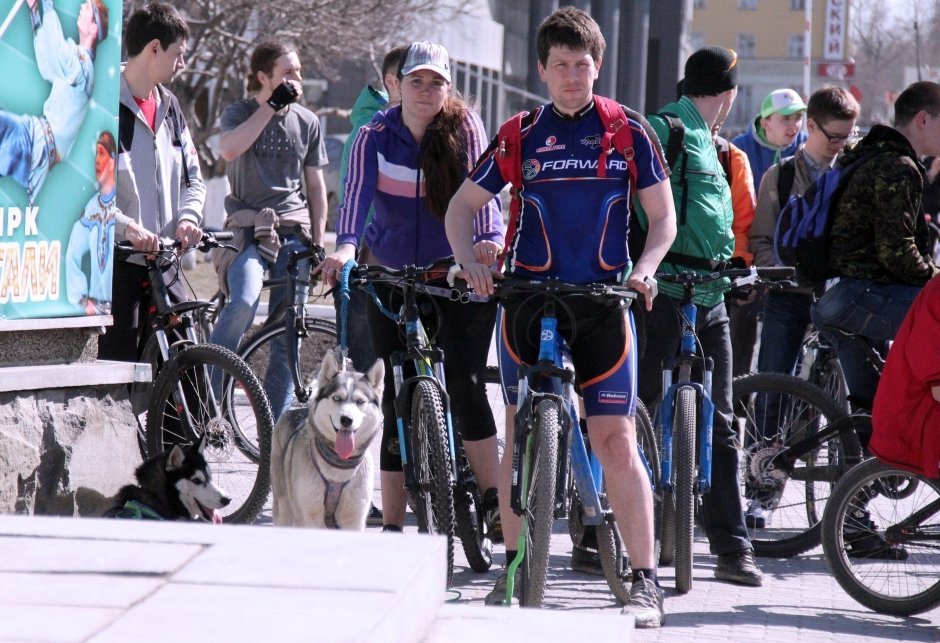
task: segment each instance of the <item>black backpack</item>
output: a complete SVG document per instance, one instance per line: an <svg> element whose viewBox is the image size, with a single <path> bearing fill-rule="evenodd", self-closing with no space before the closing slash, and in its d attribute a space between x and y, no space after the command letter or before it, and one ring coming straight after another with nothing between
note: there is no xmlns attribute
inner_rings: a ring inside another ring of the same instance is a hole
<svg viewBox="0 0 940 643"><path fill-rule="evenodd" d="M182 140L182 133L186 126L178 100L173 94L167 93L163 96L169 106L165 118L170 128L173 146L179 147L182 159L181 164L185 186L190 187L191 183ZM119 149L121 153L129 153L133 142L136 116L132 110L121 102L119 108Z"/></svg>

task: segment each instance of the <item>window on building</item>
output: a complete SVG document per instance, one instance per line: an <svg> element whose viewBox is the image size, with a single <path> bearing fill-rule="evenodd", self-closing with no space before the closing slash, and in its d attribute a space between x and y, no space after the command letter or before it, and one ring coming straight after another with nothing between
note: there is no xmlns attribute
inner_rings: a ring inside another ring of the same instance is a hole
<svg viewBox="0 0 940 643"><path fill-rule="evenodd" d="M738 0L738 8L744 10L757 10L757 4L758 4L757 0Z"/></svg>
<svg viewBox="0 0 940 643"><path fill-rule="evenodd" d="M693 0L693 8L696 9L705 9L706 7L706 0Z"/></svg>
<svg viewBox="0 0 940 643"><path fill-rule="evenodd" d="M743 58L755 57L755 38L754 34L738 34L737 39L737 45L736 50L739 56Z"/></svg>
<svg viewBox="0 0 940 643"><path fill-rule="evenodd" d="M789 38L788 56L792 59L802 59L804 54L804 36L801 34L797 35L791 35Z"/></svg>
<svg viewBox="0 0 940 643"><path fill-rule="evenodd" d="M693 33L689 36L689 43L692 51L696 51L700 49L705 46L705 35L702 33Z"/></svg>
<svg viewBox="0 0 940 643"><path fill-rule="evenodd" d="M731 120L734 124L742 129L746 129L748 125L753 118L756 111L753 98L753 88L749 85L739 85L737 96L733 105L733 112Z"/></svg>
<svg viewBox="0 0 940 643"><path fill-rule="evenodd" d="M790 0L790 7L791 11L805 11L805 0Z"/></svg>

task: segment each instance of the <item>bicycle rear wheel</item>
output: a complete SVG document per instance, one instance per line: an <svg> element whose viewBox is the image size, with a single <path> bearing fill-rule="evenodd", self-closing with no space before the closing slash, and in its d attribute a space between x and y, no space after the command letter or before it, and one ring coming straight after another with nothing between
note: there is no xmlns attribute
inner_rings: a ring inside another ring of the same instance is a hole
<svg viewBox="0 0 940 643"><path fill-rule="evenodd" d="M908 616L928 611L940 603L940 482L895 469L872 458L849 470L836 486L825 511L822 526L822 542L827 560L838 583L853 598L870 609L881 613Z"/></svg>
<svg viewBox="0 0 940 643"><path fill-rule="evenodd" d="M472 571L481 573L491 569L493 558L493 545L490 534L486 533L482 495L468 462L461 442L455 437L458 441L456 446L458 479L455 483L453 493L454 501L455 532L459 539Z"/></svg>
<svg viewBox="0 0 940 643"><path fill-rule="evenodd" d="M675 505L675 562L676 589L681 593L687 593L692 587L694 515L695 510L694 489L696 470L695 454L697 419L695 389L689 386L678 388L674 413L673 432L674 491Z"/></svg>
<svg viewBox="0 0 940 643"><path fill-rule="evenodd" d="M336 326L332 320L319 318L304 317L304 337L298 337L299 353L299 372L305 385L318 374L326 352L334 349L336 345ZM272 342L284 340L285 328L282 322L264 325L241 343L238 354L262 382L266 393L271 391L272 383L267 380L270 362ZM250 435L246 437L250 443Z"/></svg>
<svg viewBox="0 0 940 643"><path fill-rule="evenodd" d="M224 521L231 523L250 523L258 516L270 492L270 455L273 420L267 399L257 378L235 354L218 345L202 344L185 348L164 365L154 384L147 419L148 451L152 454L163 452L175 444L193 442L202 435L208 436L205 456L216 483L230 495L232 503L222 511ZM252 435L258 451L251 457L240 446L242 432ZM222 383L222 395L216 394L211 384L213 377Z"/></svg>
<svg viewBox="0 0 940 643"><path fill-rule="evenodd" d="M414 465L417 488L410 490L420 532L447 536L447 586L452 585L454 560L453 542L454 538L454 503L451 484L451 459L443 408L438 389L429 381L417 382L412 395L411 424L411 454Z"/></svg>
<svg viewBox="0 0 940 643"><path fill-rule="evenodd" d="M771 373L744 375L734 380L732 389L735 417L743 448L740 460L743 500L747 513L747 528L756 556L790 557L807 551L820 543L820 522L833 486L849 467L861 460L861 447L851 424L844 420L845 412L825 392L798 377ZM790 472L774 464L774 457L788 446L798 451ZM828 428L839 419L843 421L844 429L827 434Z"/></svg>
<svg viewBox="0 0 940 643"><path fill-rule="evenodd" d="M545 591L551 533L554 520L554 503L558 470L558 453L560 434L558 407L554 400L544 398L536 407L535 427L528 439L521 466L525 529L526 534L525 555L521 565L521 606L541 607Z"/></svg>

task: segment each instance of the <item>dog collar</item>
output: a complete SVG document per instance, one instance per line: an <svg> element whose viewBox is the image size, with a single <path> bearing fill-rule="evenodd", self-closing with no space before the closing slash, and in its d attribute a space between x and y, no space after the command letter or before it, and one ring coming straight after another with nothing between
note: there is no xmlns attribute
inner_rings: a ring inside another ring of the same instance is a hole
<svg viewBox="0 0 940 643"><path fill-rule="evenodd" d="M345 460L341 459L336 453L332 446L316 432L314 442L318 453L329 465L339 469L347 470L352 469L359 465L365 453L365 448L363 448L363 452L358 455Z"/></svg>

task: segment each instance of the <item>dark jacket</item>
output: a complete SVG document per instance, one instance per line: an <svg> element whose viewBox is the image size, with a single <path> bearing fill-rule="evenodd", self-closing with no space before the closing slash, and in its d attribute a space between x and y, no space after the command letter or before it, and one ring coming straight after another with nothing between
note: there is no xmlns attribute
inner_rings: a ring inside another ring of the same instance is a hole
<svg viewBox="0 0 940 643"><path fill-rule="evenodd" d="M864 279L882 283L895 283L918 286L922 285L939 272L928 251L929 236L922 206L924 171L911 144L901 133L890 127L877 124L855 148L846 152L840 164L849 164L864 154L875 153L874 157L866 162L853 174L833 212L830 253L832 275Z"/></svg>

